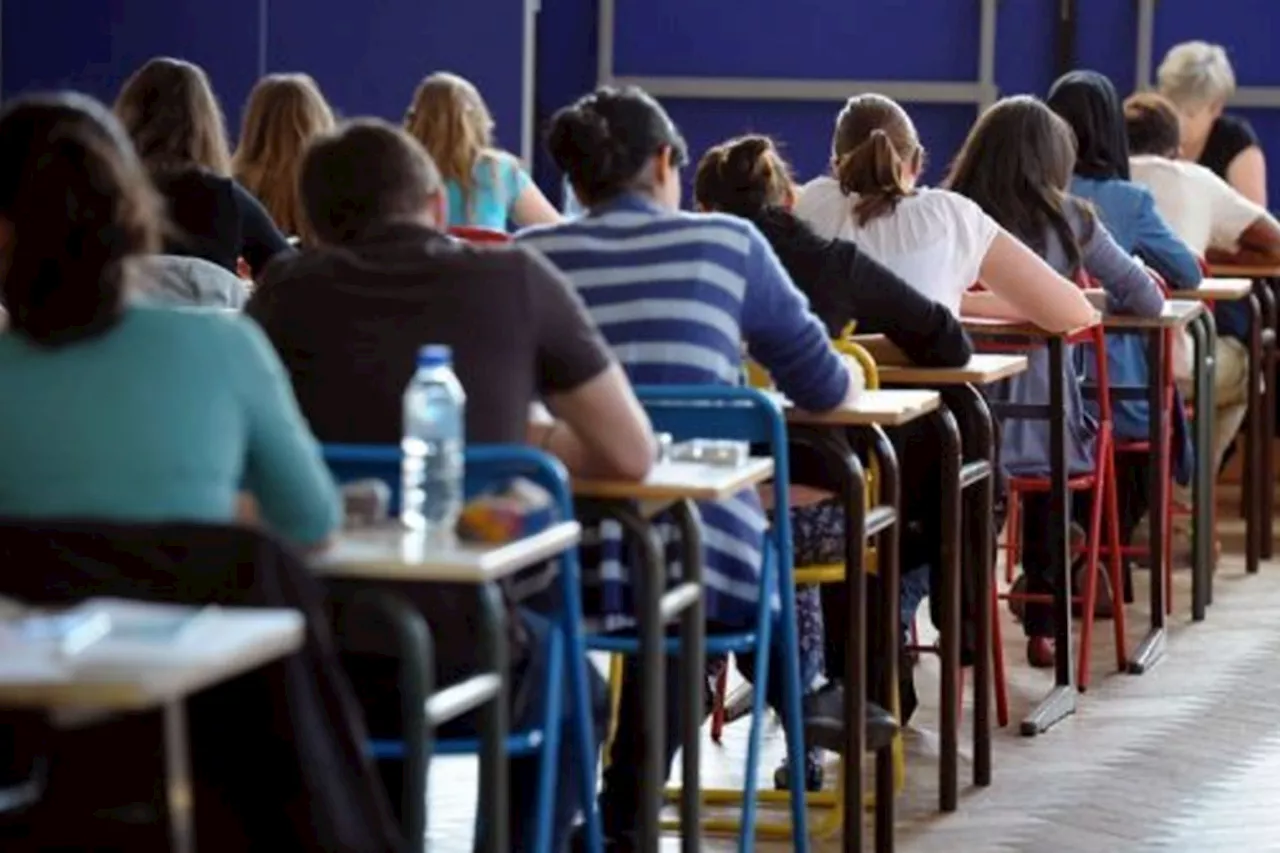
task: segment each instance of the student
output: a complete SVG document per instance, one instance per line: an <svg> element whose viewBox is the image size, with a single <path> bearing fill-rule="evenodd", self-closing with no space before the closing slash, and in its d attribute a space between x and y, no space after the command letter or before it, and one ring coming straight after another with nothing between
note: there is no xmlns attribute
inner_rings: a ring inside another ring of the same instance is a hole
<svg viewBox="0 0 1280 853"><path fill-rule="evenodd" d="M309 242L298 196L298 173L306 147L315 137L333 130L335 121L332 111L314 80L307 74L270 74L256 83L247 100L239 143L232 162L234 178L257 198L283 232Z"/></svg>
<svg viewBox="0 0 1280 853"><path fill-rule="evenodd" d="M426 148L443 176L448 194L448 222L450 226L470 226L506 231L510 222L520 227L561 221L560 215L533 182L515 156L495 147L493 136L494 122L480 94L470 82L454 74L439 72L426 77L417 88L405 122L407 131Z"/></svg>
<svg viewBox="0 0 1280 853"><path fill-rule="evenodd" d="M1157 72L1159 91L1174 104L1182 117L1180 157L1199 163L1224 179L1248 199L1263 207L1267 207L1267 180L1265 155L1251 124L1242 117L1223 113L1225 105L1236 90L1236 77L1223 46L1200 41L1191 41L1176 45L1167 53Z"/></svg>
<svg viewBox="0 0 1280 853"><path fill-rule="evenodd" d="M1092 71L1072 71L1058 80L1050 90L1047 105L1066 120L1076 135L1078 153L1070 193L1093 204L1099 218L1124 252L1136 255L1163 277L1170 289L1196 288L1202 279L1198 258L1173 232L1157 210L1151 193L1130 180L1129 155L1122 104L1109 78ZM1107 340L1109 377L1112 384L1146 388L1152 379L1146 357L1146 337L1139 334L1109 334ZM1127 543L1147 508L1149 489L1145 465L1150 464L1152 457L1140 454L1122 454L1126 462L1136 463L1117 473L1129 475L1121 479L1120 504L1122 537ZM1148 438L1148 403L1144 400L1116 400L1112 404L1117 439L1144 441ZM1176 406L1173 451L1174 471L1180 483L1189 480L1190 445L1181 404Z"/></svg>
<svg viewBox="0 0 1280 853"><path fill-rule="evenodd" d="M686 162L686 145L662 107L640 89L605 87L556 113L551 123L547 147L557 167L568 176L588 214L578 220L523 232L517 241L542 252L569 277L634 383L737 385L742 367L742 342L798 407L826 411L853 397L860 389L767 243L751 224L732 216L680 213L680 169ZM756 491L748 490L724 502L700 504L704 541L706 614L710 630L744 630L755 623L761 589L759 582L765 518ZM638 805L640 768L644 744L640 660L626 659L620 713L600 803L607 837L625 845L634 831ZM594 613L608 628L629 622L622 544L615 529L601 529L600 587L587 586ZM833 743L839 740L842 694L833 690L808 703L811 722L825 721ZM769 704L781 710L782 643L776 629L770 656ZM668 768L677 748L679 701L669 701L664 766ZM677 696L674 665L667 667L669 697ZM739 666L751 671L751 659L738 658Z"/></svg>
<svg viewBox="0 0 1280 853"><path fill-rule="evenodd" d="M176 230L165 238L164 253L201 257L238 274L240 258L244 260L254 276L260 275L271 257L291 250L285 236L276 227L269 214L251 193L230 177L231 164L221 110L204 71L196 65L178 59L156 58L149 61L126 81L115 103L115 111L166 203L168 216Z"/></svg>
<svg viewBox="0 0 1280 853"><path fill-rule="evenodd" d="M0 115L0 240L7 249L0 287L10 326L0 334L0 393L8 404L0 425L0 516L156 523L170 521L232 522L236 517L238 495L243 487L257 500L268 526L300 547L322 546L342 520L339 496L274 353L255 325L235 315L163 308L130 299L129 290L143 283L134 261L156 249L161 221L160 202L120 126L101 105L82 96L65 94L13 100Z"/></svg>
<svg viewBox="0 0 1280 853"><path fill-rule="evenodd" d="M452 346L454 366L467 393L466 440L472 443L535 443L558 455L574 473L628 479L643 478L654 460L656 444L647 420L622 372L565 279L534 253L514 246L478 250L445 236L445 199L441 178L427 155L403 130L366 118L317 139L307 153L301 171L301 198L318 245L273 265L247 307L280 351L309 422L324 442L398 444L402 433L402 394L415 368L415 352L426 342ZM453 680L475 670L474 591L432 584L429 589L405 588L440 637L437 665ZM540 712L545 668L545 620L522 607L513 648L512 726L528 727ZM395 667L364 660L351 672L377 731L394 731ZM570 737L562 739L553 849L560 850L579 808ZM533 818L531 797L512 797L512 837L523 851ZM529 791L538 785L537 756L511 761L512 791ZM560 420L549 426L528 426L530 405L540 397ZM399 766L382 768L398 803ZM598 724L603 725L603 683L597 682Z"/></svg>
<svg viewBox="0 0 1280 853"><path fill-rule="evenodd" d="M748 135L711 148L700 161L693 186L699 209L733 214L749 220L759 228L834 339L853 321L859 333L883 333L916 364L931 366L961 366L972 356L972 345L958 320L944 307L923 296L851 242L819 237L790 210L796 197L791 170L768 136ZM792 524L796 566L844 562L844 505L833 496L821 493L806 496L792 490ZM829 678L841 679L844 670L824 665L822 608L817 587L797 590L804 673L827 672ZM903 570L902 623L909 624L927 587L927 567L922 571ZM843 589L833 596L833 584L822 587L822 603L833 611L834 644L843 643ZM821 788L822 766L812 749L807 757L806 778L811 788ZM793 458L793 467L804 461Z"/></svg>
<svg viewBox="0 0 1280 853"><path fill-rule="evenodd" d="M1240 193L1216 174L1198 163L1177 159L1180 142L1180 118L1172 103L1157 93L1140 93L1127 100L1124 106L1133 180L1151 191L1158 211L1188 248L1203 258L1209 255L1229 256L1241 262L1280 263L1280 224L1266 210ZM1217 335L1214 357L1214 380L1215 392L1214 469L1218 471L1247 411L1248 354L1243 342L1227 334ZM1185 392L1191 392L1188 371L1181 372Z"/></svg>
<svg viewBox="0 0 1280 853"><path fill-rule="evenodd" d="M833 142L832 176L816 178L801 189L795 210L821 237L847 239L954 314L1026 319L1050 331L1063 331L1096 323L1097 313L1075 285L1058 274L968 199L949 191L916 187L924 164L924 152L910 118L899 104L879 94L852 97L838 116ZM980 281L988 292L973 293L969 289Z"/></svg>
<svg viewBox="0 0 1280 853"><path fill-rule="evenodd" d="M985 212L1038 253L1060 274L1071 279L1083 273L1098 282L1107 292L1108 313L1157 316L1165 302L1153 278L1115 242L1087 204L1066 194L1075 166L1075 142L1070 127L1036 98L1021 96L1003 100L985 112L974 127L957 158L947 186L976 202ZM1048 493L1028 493L1023 496L1022 576L1013 591L1040 594L1053 593L1052 558L1043 532L1051 522ZM1048 426L1042 422L1014 419L1002 423L1001 464L1010 475L1047 477L1050 468ZM1086 474L1094 469L1095 424L1083 407L1080 378L1073 371L1067 384L1066 427L1070 475ZM992 396L1018 404L1043 404L1048 400L1050 383L1048 354L1042 349L1031 353L1028 371L999 385ZM1020 610L1028 640L1027 657L1032 666L1049 667L1054 661L1052 606L1030 603ZM1075 514L1085 517L1083 506Z"/></svg>

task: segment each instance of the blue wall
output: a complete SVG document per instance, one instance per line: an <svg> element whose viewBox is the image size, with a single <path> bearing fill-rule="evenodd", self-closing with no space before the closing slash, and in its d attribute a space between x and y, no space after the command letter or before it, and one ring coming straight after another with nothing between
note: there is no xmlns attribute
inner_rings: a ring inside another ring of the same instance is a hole
<svg viewBox="0 0 1280 853"><path fill-rule="evenodd" d="M110 100L129 71L153 54L180 55L203 64L209 70L234 126L253 79L269 70L304 70L314 75L341 112L400 118L418 79L435 69L452 69L477 82L495 112L503 145L519 148L522 0L221 0L215 3L194 0L19 0L3 4L3 93L71 85ZM623 74L973 80L977 69L978 0L913 0L906 16L900 0L646 0L618 0L617 72ZM1280 64L1269 43L1280 22L1280 4L1272 0L1161 0L1157 8L1156 57L1177 41L1198 36L1228 44L1242 84L1280 86ZM835 103L799 103L672 101L668 105L697 153L715 141L748 130L766 131L782 139L803 176L824 169ZM543 0L539 19L536 114L539 126L560 106L594 85L596 73L596 0ZM1053 0L1006 0L999 5L996 74L1001 93L1045 92L1053 77ZM1078 64L1108 73L1126 93L1134 84L1135 4L1126 0L1079 0ZM938 179L975 116L972 106L910 106L931 155L928 179ZM1272 155L1272 196L1280 201L1280 110L1248 111ZM553 171L540 155L535 171L544 187L559 195Z"/></svg>

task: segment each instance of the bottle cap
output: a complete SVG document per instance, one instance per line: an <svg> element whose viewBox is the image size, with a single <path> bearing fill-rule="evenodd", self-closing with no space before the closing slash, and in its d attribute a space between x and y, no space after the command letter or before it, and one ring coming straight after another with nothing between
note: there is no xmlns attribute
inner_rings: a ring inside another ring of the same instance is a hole
<svg viewBox="0 0 1280 853"><path fill-rule="evenodd" d="M417 367L429 367L450 366L452 361L452 348L446 345L433 344L421 347L417 356Z"/></svg>

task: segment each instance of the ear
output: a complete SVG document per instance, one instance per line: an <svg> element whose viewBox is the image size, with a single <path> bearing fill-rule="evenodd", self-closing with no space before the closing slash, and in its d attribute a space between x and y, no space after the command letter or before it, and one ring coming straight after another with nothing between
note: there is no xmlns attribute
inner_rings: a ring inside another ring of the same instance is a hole
<svg viewBox="0 0 1280 853"><path fill-rule="evenodd" d="M442 231L447 229L450 224L448 220L448 205L446 193L442 190L434 194L429 200L426 213L431 225Z"/></svg>
<svg viewBox="0 0 1280 853"><path fill-rule="evenodd" d="M788 181L783 199L782 206L787 210L793 210L797 201L797 195L795 183Z"/></svg>
<svg viewBox="0 0 1280 853"><path fill-rule="evenodd" d="M672 160L672 150L670 146L663 146L659 150L654 160L654 179L656 184L660 186L665 185L670 178L674 167Z"/></svg>

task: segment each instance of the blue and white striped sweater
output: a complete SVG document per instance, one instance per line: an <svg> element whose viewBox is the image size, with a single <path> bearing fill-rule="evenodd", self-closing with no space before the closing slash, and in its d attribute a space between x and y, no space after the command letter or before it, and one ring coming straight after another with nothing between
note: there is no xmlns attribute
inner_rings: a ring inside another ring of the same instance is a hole
<svg viewBox="0 0 1280 853"><path fill-rule="evenodd" d="M782 390L806 408L823 409L837 404L846 392L847 377L801 293L794 287L769 245L750 223L733 217L665 212L646 200L629 195L576 221L523 232L517 240L539 251L569 277L633 384L738 384L741 371L741 343L745 340L753 355L770 370ZM745 491L728 501L701 504L708 621L727 626L749 626L755 618L766 520L755 491ZM625 556L618 525L606 522L599 530L598 576L586 578L589 610L603 618L605 627L619 627L633 611L624 565ZM668 562L674 577L679 571L675 530L665 522L658 527L669 547Z"/></svg>

